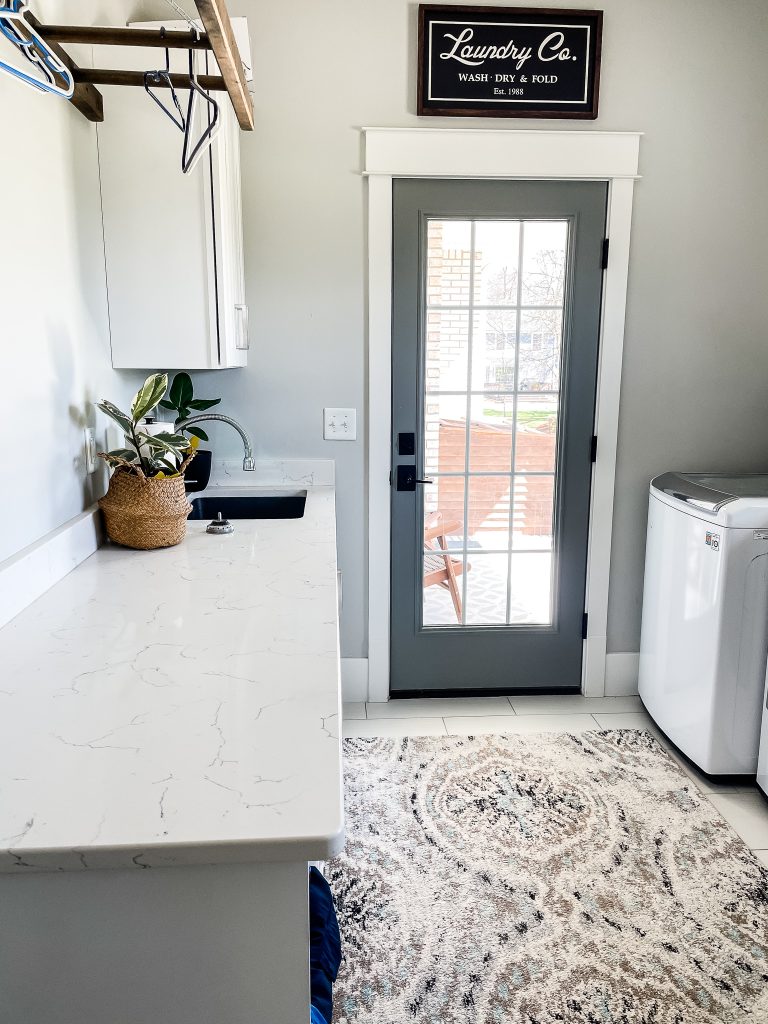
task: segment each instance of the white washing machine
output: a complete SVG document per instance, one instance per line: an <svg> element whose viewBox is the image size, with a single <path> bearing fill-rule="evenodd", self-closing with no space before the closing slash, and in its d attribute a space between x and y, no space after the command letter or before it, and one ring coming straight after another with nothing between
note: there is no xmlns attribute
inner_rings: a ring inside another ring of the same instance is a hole
<svg viewBox="0 0 768 1024"><path fill-rule="evenodd" d="M667 473L652 480L650 490L639 678L639 691L645 707L662 730L703 772L714 775L756 775L768 647L768 475L744 475Z"/></svg>
<svg viewBox="0 0 768 1024"><path fill-rule="evenodd" d="M768 675L767 673L766 683L765 698L763 702L762 715L762 724L759 748L757 776L757 783L763 791L768 795Z"/></svg>

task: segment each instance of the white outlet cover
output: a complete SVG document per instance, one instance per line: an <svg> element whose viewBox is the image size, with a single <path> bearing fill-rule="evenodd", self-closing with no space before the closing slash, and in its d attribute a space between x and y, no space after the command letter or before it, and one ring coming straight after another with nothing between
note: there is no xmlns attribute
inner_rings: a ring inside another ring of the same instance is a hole
<svg viewBox="0 0 768 1024"><path fill-rule="evenodd" d="M356 440L356 408L324 408L324 428L323 435L325 440L343 440L352 441Z"/></svg>

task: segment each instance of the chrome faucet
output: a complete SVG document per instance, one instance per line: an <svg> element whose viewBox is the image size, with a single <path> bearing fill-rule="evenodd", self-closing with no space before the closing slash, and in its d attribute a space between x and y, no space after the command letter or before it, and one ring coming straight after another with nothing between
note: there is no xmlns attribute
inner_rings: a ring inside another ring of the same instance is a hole
<svg viewBox="0 0 768 1024"><path fill-rule="evenodd" d="M252 446L249 436L241 425L229 416L215 413L203 413L188 418L176 424L174 429L178 432L195 424L206 421L226 422L237 431L243 442L244 449L243 470L249 472L255 470Z"/></svg>

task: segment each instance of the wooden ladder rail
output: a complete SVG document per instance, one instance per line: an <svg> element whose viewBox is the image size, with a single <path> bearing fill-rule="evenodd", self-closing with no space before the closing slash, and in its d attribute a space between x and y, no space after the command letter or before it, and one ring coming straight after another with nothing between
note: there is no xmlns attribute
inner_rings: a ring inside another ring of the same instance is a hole
<svg viewBox="0 0 768 1024"><path fill-rule="evenodd" d="M103 98L100 92L91 84L78 82L79 67L69 56L57 42L46 38L43 25L27 10L26 20L46 41L56 55L72 73L75 83L74 93L69 101L89 120L93 122L100 122L104 121Z"/></svg>
<svg viewBox="0 0 768 1024"><path fill-rule="evenodd" d="M242 62L226 5L225 0L194 0L223 77L241 129L250 131L254 130L254 114L252 101L247 86Z"/></svg>
<svg viewBox="0 0 768 1024"><path fill-rule="evenodd" d="M241 130L254 130L254 116L252 100L245 78L242 62L229 15L224 0L194 0L205 31L199 38L189 31L167 31L162 34L159 29L139 29L112 27L44 25L28 13L30 22L72 72L75 80L75 92L70 102L90 121L103 121L103 98L95 86L101 84L128 86L144 86L143 72L119 71L80 68L61 47L61 42L103 45L119 45L212 50L221 71L221 76L201 76L198 81L205 90L227 90ZM173 75L174 85L184 87L189 81L187 76Z"/></svg>

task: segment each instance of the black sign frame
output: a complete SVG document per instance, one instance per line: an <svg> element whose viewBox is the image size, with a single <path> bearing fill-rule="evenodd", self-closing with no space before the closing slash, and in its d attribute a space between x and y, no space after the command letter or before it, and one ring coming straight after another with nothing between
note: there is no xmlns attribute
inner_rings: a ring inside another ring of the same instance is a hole
<svg viewBox="0 0 768 1024"><path fill-rule="evenodd" d="M598 110L603 11L585 10L420 4L418 14L418 89L417 112L419 116L457 116L596 119ZM447 45L444 34L433 27L442 24L453 26ZM455 61L448 72L442 60ZM491 72L488 60L496 61Z"/></svg>

